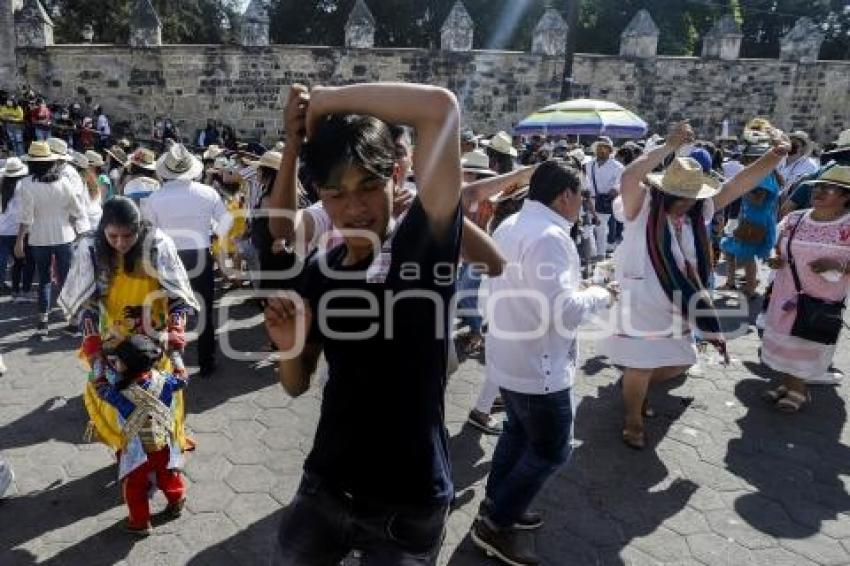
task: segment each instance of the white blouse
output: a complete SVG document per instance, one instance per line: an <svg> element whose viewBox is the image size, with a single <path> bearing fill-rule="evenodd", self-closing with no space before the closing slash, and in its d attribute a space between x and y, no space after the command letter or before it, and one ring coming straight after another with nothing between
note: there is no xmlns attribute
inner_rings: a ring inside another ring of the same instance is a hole
<svg viewBox="0 0 850 566"><path fill-rule="evenodd" d="M29 244L33 246L48 246L64 244L74 241L76 233L73 227L73 218L85 218L86 215L67 180L61 177L57 181L49 183L36 182L30 177L25 177L19 184L17 190L21 198L20 222L29 226Z"/></svg>

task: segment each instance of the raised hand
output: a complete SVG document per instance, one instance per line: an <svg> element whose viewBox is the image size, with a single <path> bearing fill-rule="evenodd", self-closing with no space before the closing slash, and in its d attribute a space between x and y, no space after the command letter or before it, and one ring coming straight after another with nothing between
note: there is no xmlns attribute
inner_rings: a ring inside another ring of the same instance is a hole
<svg viewBox="0 0 850 566"><path fill-rule="evenodd" d="M307 133L306 119L310 102L310 96L308 90L304 85L298 84L291 85L284 113L284 126L287 133L287 143L292 145L294 149L298 150L302 144Z"/></svg>
<svg viewBox="0 0 850 566"><path fill-rule="evenodd" d="M265 324L270 338L281 352L290 353L295 348L303 345L312 322L312 312L308 304L298 295L292 292L283 292L278 297L270 298L267 302L265 313Z"/></svg>
<svg viewBox="0 0 850 566"><path fill-rule="evenodd" d="M674 150L686 144L693 142L695 138L695 134L693 129L688 120L684 120L673 125L670 129L666 138L666 145L673 148Z"/></svg>

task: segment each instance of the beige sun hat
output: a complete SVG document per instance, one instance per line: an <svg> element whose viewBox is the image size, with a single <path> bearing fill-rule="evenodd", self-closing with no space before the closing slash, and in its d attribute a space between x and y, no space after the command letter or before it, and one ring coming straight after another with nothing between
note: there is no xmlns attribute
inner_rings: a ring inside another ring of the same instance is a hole
<svg viewBox="0 0 850 566"><path fill-rule="evenodd" d="M195 180L200 176L203 171L203 163L198 158L191 154L185 146L176 142L175 144L158 159L156 166L156 173L164 180Z"/></svg>
<svg viewBox="0 0 850 566"><path fill-rule="evenodd" d="M213 144L208 146L204 152L202 156L202 160L214 160L223 154L225 150L218 145Z"/></svg>
<svg viewBox="0 0 850 566"><path fill-rule="evenodd" d="M722 185L718 179L704 173L702 167L698 161L689 157L677 157L663 173L646 175L649 183L666 193L674 196L699 200L711 198L720 192Z"/></svg>
<svg viewBox="0 0 850 566"><path fill-rule="evenodd" d="M120 146L115 145L104 151L116 160L122 166L126 166L128 162L128 158L126 153Z"/></svg>
<svg viewBox="0 0 850 566"><path fill-rule="evenodd" d="M61 157L51 151L50 147L46 141L33 141L30 145L27 155L22 159L27 162L48 162L61 160Z"/></svg>
<svg viewBox="0 0 850 566"><path fill-rule="evenodd" d="M483 176L497 176L496 172L490 169L489 164L489 157L481 150L473 150L462 155L461 160L461 165L463 173L472 173Z"/></svg>
<svg viewBox="0 0 850 566"><path fill-rule="evenodd" d="M510 135L504 131L500 131L489 140L488 147L496 152L509 155L513 157L518 157L518 150L513 146L513 141Z"/></svg>
<svg viewBox="0 0 850 566"><path fill-rule="evenodd" d="M0 168L0 176L7 178L16 178L23 177L29 174L29 170L25 163L18 157L11 157L6 160L4 168Z"/></svg>
<svg viewBox="0 0 850 566"><path fill-rule="evenodd" d="M850 166L832 166L818 178L804 183L808 185L821 185L826 184L839 186L850 191Z"/></svg>
<svg viewBox="0 0 850 566"><path fill-rule="evenodd" d="M140 148L131 154L129 161L132 164L142 169L149 171L156 171L156 156L154 152L146 148Z"/></svg>
<svg viewBox="0 0 850 566"><path fill-rule="evenodd" d="M89 161L86 156L82 153L74 151L71 151L70 154L71 159L71 163L76 167L83 170L88 169L90 165Z"/></svg>
<svg viewBox="0 0 850 566"><path fill-rule="evenodd" d="M830 156L834 154L850 151L850 129L846 129L839 134L838 139L834 142L836 146L835 148L827 152L822 153L825 156Z"/></svg>
<svg viewBox="0 0 850 566"><path fill-rule="evenodd" d="M259 167L267 167L275 170L279 170L282 159L282 153L275 151L267 151L256 161L248 161L247 164L252 167L258 168Z"/></svg>
<svg viewBox="0 0 850 566"><path fill-rule="evenodd" d="M46 140L51 152L57 155L62 160L72 162L73 157L69 150L67 142L59 138L51 137Z"/></svg>
<svg viewBox="0 0 850 566"><path fill-rule="evenodd" d="M105 165L105 162L102 156L98 153L92 150L87 150L84 155L89 162L90 167L101 167Z"/></svg>
<svg viewBox="0 0 850 566"><path fill-rule="evenodd" d="M804 143L803 152L806 153L810 152L813 146L813 143L808 133L802 130L798 130L788 134L789 139L796 139Z"/></svg>

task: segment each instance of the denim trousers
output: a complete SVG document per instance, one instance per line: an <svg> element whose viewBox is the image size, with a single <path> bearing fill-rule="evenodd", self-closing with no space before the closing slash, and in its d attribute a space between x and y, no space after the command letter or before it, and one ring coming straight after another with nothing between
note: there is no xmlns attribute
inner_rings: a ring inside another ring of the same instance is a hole
<svg viewBox="0 0 850 566"><path fill-rule="evenodd" d="M481 283L481 274L474 268L475 264L465 263L464 261L461 266L457 281L457 289L459 296L457 302L458 312L458 316L463 322L469 326L471 331L477 333L481 333L482 323L482 318L478 312L478 293Z"/></svg>
<svg viewBox="0 0 850 566"><path fill-rule="evenodd" d="M352 550L362 551L361 566L430 566L436 563L443 541L449 503L425 507L387 507L381 504L361 501L336 492L324 485L321 479L305 472L300 486L281 523L278 537L280 553L272 563L288 566L336 566Z"/></svg>
<svg viewBox="0 0 850 566"><path fill-rule="evenodd" d="M498 527L508 527L516 523L551 475L568 460L571 450L570 441L572 434L573 411L570 388L549 394L533 395L514 392L502 388L501 393L504 400L507 417L493 456L491 469L486 488L486 495L492 502L490 518Z"/></svg>
<svg viewBox="0 0 850 566"><path fill-rule="evenodd" d="M10 148L14 153L16 155L20 156L26 153L24 145L23 135L24 131L23 125L19 124L7 124L6 129L7 137L10 144Z"/></svg>
<svg viewBox="0 0 850 566"><path fill-rule="evenodd" d="M60 290L68 274L73 253L73 243L55 245L41 246L30 246L38 274L39 291L38 308L39 314L44 315L48 313L51 305L52 276L52 264L55 257L55 262L58 290Z"/></svg>

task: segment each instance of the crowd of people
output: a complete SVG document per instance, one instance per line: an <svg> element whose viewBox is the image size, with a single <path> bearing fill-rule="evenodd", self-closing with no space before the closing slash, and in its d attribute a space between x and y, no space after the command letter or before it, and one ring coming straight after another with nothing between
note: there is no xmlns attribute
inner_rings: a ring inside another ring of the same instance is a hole
<svg viewBox="0 0 850 566"><path fill-rule="evenodd" d="M744 304L760 310L761 360L778 378L762 395L780 412L795 413L810 403L809 385L840 382L841 373L832 368L850 277L850 129L820 149L805 132L783 133L761 118L750 120L740 139L698 140L687 121L647 139L620 143L601 135L588 147L569 137L482 136L464 128L455 97L442 88L409 84L365 84L340 87L291 87L284 114L286 138L269 148L246 147L211 121L198 137L199 152L173 138L160 143L115 142L97 126L100 144L80 144L32 118L32 139L24 146L23 120L13 100L0 112L10 147L0 169L0 273L4 290L17 302L37 303L36 335L48 335L56 290L68 333L81 337L80 354L91 370L83 387L90 434L117 454L131 533L150 534L149 483L166 493L169 517L179 517L187 495L178 470L194 443L185 430L187 367L183 360L188 328L196 327L198 376L211 378L217 371L214 300L216 272L227 288L256 288L271 344L281 353L278 374L285 392L297 398L313 385L324 387L320 419L300 487L279 531L280 564L338 564L352 549L381 564L434 564L454 494L444 415L444 391L459 358L476 357L485 365L485 380L467 424L498 438L486 492L470 534L477 547L507 564L537 564L531 537L545 519L529 507L546 482L569 458L579 354L577 330L591 318L606 328L600 347L622 372L623 442L638 451L648 445L643 422L655 414L647 396L651 386L688 373L706 347L729 359L718 294L735 292ZM11 472L0 460L0 491ZM328 369L314 378L323 355Z"/></svg>

